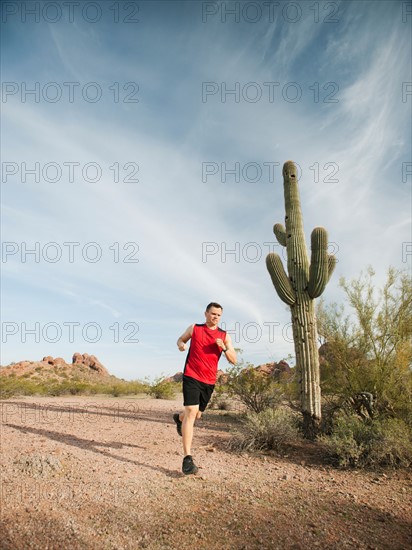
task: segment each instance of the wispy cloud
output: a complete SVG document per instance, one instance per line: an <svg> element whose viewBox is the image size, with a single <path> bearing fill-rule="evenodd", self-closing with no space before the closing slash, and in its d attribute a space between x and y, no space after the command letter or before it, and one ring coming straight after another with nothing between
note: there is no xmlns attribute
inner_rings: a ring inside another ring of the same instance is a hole
<svg viewBox="0 0 412 550"><path fill-rule="evenodd" d="M293 353L293 346L286 334L290 314L275 294L263 262L270 242L275 243L272 226L284 217L281 164L291 157L302 167L301 194L307 234L316 225L326 225L339 257L337 275L328 286L326 298L338 297L337 276L355 277L368 262L385 272L389 262L403 266L402 242L408 241L410 219L407 185L401 182L400 162L408 157L410 103L401 102L401 85L409 76L408 34L391 2L371 3L339 3L339 23L314 23L314 12L305 8L300 22L292 24L277 14L273 21L222 23L218 17L203 24L198 6L176 2L163 8L157 3L145 3L139 26L91 25L82 21L45 26L42 35L32 26L12 26L10 33L32 52L48 52L48 64L39 59L29 68L22 53L14 52L5 71L15 81L99 82L105 94L101 102L91 103L78 96L75 102L22 102L18 93L2 105L3 159L19 164L78 162L80 167L73 181L47 182L19 181L19 173L3 185L3 240L19 244L58 242L64 254L60 262L34 261L31 255L22 263L21 249L2 263L4 310L13 320L94 319L106 327L131 321L139 324L139 344L114 343L111 330L89 347L113 373L128 378L178 370L183 359L175 350L175 339L189 323L203 321L203 307L212 299L224 304L224 320L248 360L259 362ZM87 351L88 342L61 342L48 348L48 342L28 342L23 351L21 341L11 338L4 347L4 361L52 353L71 355L73 346ZM246 101L242 95L222 101L221 87L243 86L252 81L263 89L260 102ZM113 102L112 83L138 82L139 103ZM250 161L262 167L264 162L278 162L271 182L266 171L259 182L247 181L240 170ZM113 164L123 167L128 162L138 165L138 183L114 182ZM99 182L85 182L80 168L91 161L103 168ZM100 262L88 262L81 253L83 244L97 242L103 252ZM302 90L301 101L287 101L282 93L284 85L294 81ZM215 82L219 93L202 102L202 82ZM324 103L327 82L336 82L338 103ZM203 162L215 162L219 170L215 177L202 181ZM239 182L230 173L224 183L222 178L223 162L230 168L240 164ZM135 243L138 262L125 262L126 243ZM269 101L264 82L279 82L273 102ZM66 242L79 242L74 262L69 262ZM261 255L256 263L244 254L250 242ZM204 257L205 243L216 243L216 254ZM315 101L313 85L319 83L320 99ZM276 323L271 334L267 323ZM262 334L255 342L253 332Z"/></svg>

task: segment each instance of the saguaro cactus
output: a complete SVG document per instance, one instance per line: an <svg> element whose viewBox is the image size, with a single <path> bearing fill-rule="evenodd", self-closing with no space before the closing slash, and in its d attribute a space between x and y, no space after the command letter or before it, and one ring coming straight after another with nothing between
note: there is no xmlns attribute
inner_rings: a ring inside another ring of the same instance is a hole
<svg viewBox="0 0 412 550"><path fill-rule="evenodd" d="M274 224L274 233L279 243L286 248L288 274L286 273L280 255L270 252L266 259L266 264L274 286L281 300L290 306L291 312L297 371L298 371L305 437L312 438L316 435L321 418L321 399L318 350L317 345L317 332L314 303L314 299L322 294L330 278L336 263L335 257L327 253L328 242L326 230L322 227L314 228L311 235L311 255L310 264L305 240L296 167L292 161L287 161L283 167L285 210L285 227L281 224Z"/></svg>

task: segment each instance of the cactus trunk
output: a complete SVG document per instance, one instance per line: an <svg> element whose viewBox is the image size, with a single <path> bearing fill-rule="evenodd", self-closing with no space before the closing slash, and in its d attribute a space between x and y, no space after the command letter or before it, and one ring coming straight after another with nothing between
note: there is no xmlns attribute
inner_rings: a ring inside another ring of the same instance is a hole
<svg viewBox="0 0 412 550"><path fill-rule="evenodd" d="M296 360L296 366L300 390L301 410L303 415L304 431L306 437L312 439L317 433L321 418L321 397L319 363L319 359L317 345L317 333L314 306L314 302L308 296L304 296L300 300L291 307L294 344Z"/></svg>
<svg viewBox="0 0 412 550"><path fill-rule="evenodd" d="M336 262L333 256L327 255L327 234L325 228L315 228L312 233L311 244L311 263L309 261L304 232L298 185L296 166L290 161L285 163L283 169L285 208L285 230L281 224L274 225L274 232L280 244L286 247L288 275L285 271L281 259L277 254L270 253L266 259L267 267L278 295L291 309L294 344L301 400L301 409L304 421L304 430L306 437L312 438L316 435L321 419L321 398L318 349L314 299L321 295L331 275Z"/></svg>

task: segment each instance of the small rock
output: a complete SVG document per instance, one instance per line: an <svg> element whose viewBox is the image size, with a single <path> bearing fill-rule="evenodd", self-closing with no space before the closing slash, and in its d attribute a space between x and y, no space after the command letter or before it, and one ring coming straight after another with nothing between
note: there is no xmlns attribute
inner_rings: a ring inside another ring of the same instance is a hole
<svg viewBox="0 0 412 550"><path fill-rule="evenodd" d="M386 522L386 518L383 516L381 516L377 518L379 522Z"/></svg>

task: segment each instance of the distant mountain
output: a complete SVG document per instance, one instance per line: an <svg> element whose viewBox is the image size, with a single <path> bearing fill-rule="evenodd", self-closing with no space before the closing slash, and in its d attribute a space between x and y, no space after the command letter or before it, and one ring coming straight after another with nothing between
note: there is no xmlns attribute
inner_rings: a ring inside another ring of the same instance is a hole
<svg viewBox="0 0 412 550"><path fill-rule="evenodd" d="M90 355L86 353L82 354L77 352L73 355L71 363L66 363L64 359L60 357L54 358L50 356L43 357L42 361L32 361L26 360L11 364L0 368L0 376L11 376L17 378L22 377L39 381L47 379L58 381L75 378L81 380L98 381L102 381L110 379L116 379L116 377L110 374L107 370L94 355Z"/></svg>

